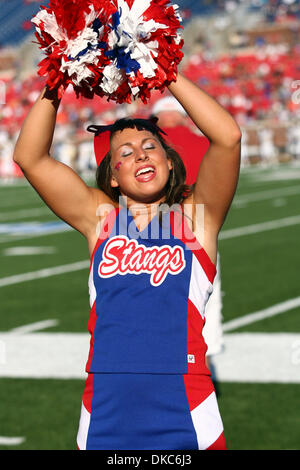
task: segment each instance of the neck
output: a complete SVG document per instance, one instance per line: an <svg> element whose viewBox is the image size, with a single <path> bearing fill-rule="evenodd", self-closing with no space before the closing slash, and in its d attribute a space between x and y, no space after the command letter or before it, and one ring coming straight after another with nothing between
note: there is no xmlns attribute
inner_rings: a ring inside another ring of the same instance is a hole
<svg viewBox="0 0 300 470"><path fill-rule="evenodd" d="M134 200L127 196L125 198L123 195L123 205L127 207L132 213L139 213L140 215L144 215L156 213L160 204L164 202L165 198L166 197L159 198L158 200L150 202L146 202L138 201Z"/></svg>
<svg viewBox="0 0 300 470"><path fill-rule="evenodd" d="M131 216L132 216L139 231L142 231L151 222L153 218L157 215L159 206L164 200L164 198L154 202L148 203L144 203L133 200L130 200L130 198L126 198L126 200L122 203L126 202L126 207L130 210Z"/></svg>

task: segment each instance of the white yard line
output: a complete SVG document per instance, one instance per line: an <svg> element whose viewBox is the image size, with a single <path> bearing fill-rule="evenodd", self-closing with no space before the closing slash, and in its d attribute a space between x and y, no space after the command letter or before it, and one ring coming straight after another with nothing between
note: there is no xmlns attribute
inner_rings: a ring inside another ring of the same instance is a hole
<svg viewBox="0 0 300 470"><path fill-rule="evenodd" d="M300 297L297 297L270 307L256 312L251 313L233 320L223 323L223 331L226 332L231 331L236 329L274 316L294 309L300 306Z"/></svg>
<svg viewBox="0 0 300 470"><path fill-rule="evenodd" d="M10 243L16 241L26 240L45 236L49 236L55 234L64 233L74 231L74 229L66 224L61 224L57 227L54 227L44 232L32 233L31 233L24 235L13 235L5 236L0 238L0 244L3 243Z"/></svg>
<svg viewBox="0 0 300 470"><path fill-rule="evenodd" d="M7 446L14 446L22 444L25 440L25 438L23 437L6 437L0 436L0 445Z"/></svg>
<svg viewBox="0 0 300 470"><path fill-rule="evenodd" d="M22 206L27 206L31 204L35 204L37 199L35 196L29 198L26 194L26 197L21 200L17 200L13 198L10 199L8 198L4 200L1 200L0 205L0 211L4 208Z"/></svg>
<svg viewBox="0 0 300 470"><path fill-rule="evenodd" d="M233 206L250 202L257 202L270 199L281 197L291 196L300 194L300 186L299 185L295 186L270 190L260 191L252 193L244 194L235 197L233 201Z"/></svg>
<svg viewBox="0 0 300 470"><path fill-rule="evenodd" d="M43 278L47 278L53 276L70 272L73 272L85 269L89 267L90 262L87 260L82 261L66 265L56 266L57 267L42 269L37 271L16 275L11 276L0 279L0 287L17 284L24 282L30 281Z"/></svg>
<svg viewBox="0 0 300 470"><path fill-rule="evenodd" d="M0 279L0 288L5 286L41 278L45 278L51 276L84 269L89 266L89 260L66 265L58 266L53 268L43 269L38 271L21 274L7 277ZM271 230L282 228L298 224L300 224L300 215L286 218L243 227L226 230L220 233L219 240L224 240L234 238L236 237L249 235ZM47 235L45 234L39 234L36 236ZM33 238L31 236L27 238ZM1 239L0 243L3 242Z"/></svg>
<svg viewBox="0 0 300 470"><path fill-rule="evenodd" d="M55 319L46 320L29 324L25 325L12 329L9 333L13 335L20 335L32 333L36 331L39 331L59 325L59 321Z"/></svg>
<svg viewBox="0 0 300 470"><path fill-rule="evenodd" d="M53 213L46 207L39 207L41 208L36 208L20 210L16 211L8 212L4 212L0 213L0 222L5 221L10 221L10 220L14 221L18 219L22 219L39 216L42 215L53 215Z"/></svg>
<svg viewBox="0 0 300 470"><path fill-rule="evenodd" d="M9 257L22 256L30 256L35 255L33 256L44 254L49 255L53 254L57 252L57 248L52 246L19 246L13 246L15 247L8 248L3 250L2 252L3 256Z"/></svg>
<svg viewBox="0 0 300 470"><path fill-rule="evenodd" d="M240 227L232 229L228 229L221 232L219 236L219 240L231 239L237 237L260 233L263 232L287 227L300 224L300 215L295 215L297 216L293 216L285 218L269 221L257 224L253 224L248 226Z"/></svg>

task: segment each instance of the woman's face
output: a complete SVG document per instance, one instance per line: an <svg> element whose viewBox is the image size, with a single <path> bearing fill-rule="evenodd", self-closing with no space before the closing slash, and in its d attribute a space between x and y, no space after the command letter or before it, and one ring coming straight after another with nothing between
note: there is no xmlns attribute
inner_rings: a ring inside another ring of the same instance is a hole
<svg viewBox="0 0 300 470"><path fill-rule="evenodd" d="M129 128L115 133L112 139L111 146L111 158L112 176L111 183L112 187L119 187L121 194L135 201L142 202L157 202L163 199L165 187L169 178L169 173L172 168L172 164L167 158L166 153L157 137L147 130L138 131L135 127L134 129Z"/></svg>

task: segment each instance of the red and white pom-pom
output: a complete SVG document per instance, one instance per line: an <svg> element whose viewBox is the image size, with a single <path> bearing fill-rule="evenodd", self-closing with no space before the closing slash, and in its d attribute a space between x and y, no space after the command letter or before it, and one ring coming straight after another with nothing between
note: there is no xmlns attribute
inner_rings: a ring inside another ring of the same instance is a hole
<svg viewBox="0 0 300 470"><path fill-rule="evenodd" d="M104 37L108 30L105 26L115 9L110 0L50 0L49 7L43 7L32 20L36 27L36 36L42 50L46 56L39 65L39 75L47 77L47 84L50 89L57 88L60 99L70 83L74 88L77 94L90 98L94 95L99 80L102 76L101 71L107 61L103 54L107 43Z"/></svg>
<svg viewBox="0 0 300 470"><path fill-rule="evenodd" d="M68 85L72 84L77 94L91 98L95 94L106 97L119 103L130 102L138 97L147 103L152 90L162 90L176 79L178 65L183 57L182 49L183 41L180 33L181 21L177 5L170 5L170 0L51 0L48 8L44 7L33 20L37 28L36 36L47 57L40 63L39 75L48 75L48 85L52 88L57 87L61 96Z"/></svg>

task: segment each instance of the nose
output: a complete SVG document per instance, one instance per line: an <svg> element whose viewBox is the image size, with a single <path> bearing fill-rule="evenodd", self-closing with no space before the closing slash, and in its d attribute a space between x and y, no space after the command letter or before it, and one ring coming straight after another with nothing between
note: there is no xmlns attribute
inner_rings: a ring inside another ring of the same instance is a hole
<svg viewBox="0 0 300 470"><path fill-rule="evenodd" d="M136 160L137 162L140 161L148 160L149 158L147 152L142 148L140 148L136 153Z"/></svg>

